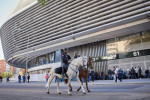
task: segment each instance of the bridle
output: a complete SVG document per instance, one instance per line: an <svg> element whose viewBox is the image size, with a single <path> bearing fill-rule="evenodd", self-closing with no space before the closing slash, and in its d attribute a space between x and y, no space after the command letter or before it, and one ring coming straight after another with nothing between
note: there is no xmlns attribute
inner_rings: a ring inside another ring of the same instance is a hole
<svg viewBox="0 0 150 100"><path fill-rule="evenodd" d="M79 65L79 66L72 64L69 64L77 67L81 67L80 66L83 67L88 65L89 64L85 65L84 60L85 58L86 60L88 59L83 57L83 66ZM77 75L78 69L76 70L71 67L70 67Z"/></svg>
<svg viewBox="0 0 150 100"><path fill-rule="evenodd" d="M87 69L85 71L83 68L84 73L85 72L89 70L94 68L93 67L93 65L92 65L90 60L91 60L90 56L88 59L87 65ZM91 65L92 67L90 67Z"/></svg>

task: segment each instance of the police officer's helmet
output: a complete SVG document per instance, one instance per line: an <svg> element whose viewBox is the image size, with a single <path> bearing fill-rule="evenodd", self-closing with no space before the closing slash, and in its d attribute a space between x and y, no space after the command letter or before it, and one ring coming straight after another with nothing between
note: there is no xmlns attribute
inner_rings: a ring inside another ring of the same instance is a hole
<svg viewBox="0 0 150 100"><path fill-rule="evenodd" d="M78 53L75 53L76 56Z"/></svg>
<svg viewBox="0 0 150 100"><path fill-rule="evenodd" d="M68 48L63 49L68 51Z"/></svg>

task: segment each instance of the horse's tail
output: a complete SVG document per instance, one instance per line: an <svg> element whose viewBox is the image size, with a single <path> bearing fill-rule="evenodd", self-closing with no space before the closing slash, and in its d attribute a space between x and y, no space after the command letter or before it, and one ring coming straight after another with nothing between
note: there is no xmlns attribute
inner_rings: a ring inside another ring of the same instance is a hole
<svg viewBox="0 0 150 100"><path fill-rule="evenodd" d="M66 85L68 83L68 79L65 79L64 82Z"/></svg>

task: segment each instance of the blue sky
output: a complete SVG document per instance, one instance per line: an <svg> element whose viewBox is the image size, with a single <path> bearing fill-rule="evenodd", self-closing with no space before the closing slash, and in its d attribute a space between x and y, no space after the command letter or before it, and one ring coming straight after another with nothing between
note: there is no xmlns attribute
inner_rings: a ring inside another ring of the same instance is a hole
<svg viewBox="0 0 150 100"><path fill-rule="evenodd" d="M2 23L3 25L6 20L7 20L8 16L13 10L19 1L20 0L0 0L0 28L2 25ZM1 39L0 41L0 60L3 59L4 59L3 54L2 48L1 45Z"/></svg>

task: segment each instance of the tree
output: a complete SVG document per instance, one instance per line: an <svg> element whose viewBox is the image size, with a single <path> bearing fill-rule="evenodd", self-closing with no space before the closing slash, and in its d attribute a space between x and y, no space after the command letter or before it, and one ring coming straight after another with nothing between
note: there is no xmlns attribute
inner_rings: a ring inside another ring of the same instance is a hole
<svg viewBox="0 0 150 100"><path fill-rule="evenodd" d="M12 77L13 75L14 74L10 71L11 72L3 72L2 75L3 78Z"/></svg>
<svg viewBox="0 0 150 100"><path fill-rule="evenodd" d="M44 6L46 3L47 2L50 0L38 0L38 2L42 4Z"/></svg>

